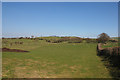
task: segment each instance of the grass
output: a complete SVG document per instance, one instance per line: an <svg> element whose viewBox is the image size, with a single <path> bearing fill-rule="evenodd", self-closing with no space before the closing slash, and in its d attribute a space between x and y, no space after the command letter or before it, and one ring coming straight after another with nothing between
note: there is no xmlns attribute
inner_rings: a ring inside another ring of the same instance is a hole
<svg viewBox="0 0 120 80"><path fill-rule="evenodd" d="M25 53L7 52L3 52L3 58L2 56L3 61L2 66L3 72L2 76L5 78L111 78L111 77L108 70L101 61L101 57L100 59L96 54L96 48L97 44L95 43L58 43L60 44L54 43L48 43L44 41L40 40L37 42L33 40L29 40L21 39L24 43L23 45L20 44L19 46L17 45L8 46L8 44L3 46L5 47L6 46L8 47L22 49L31 51L29 53ZM14 42L15 40L7 40L10 42ZM16 39L18 42L19 40L18 38L18 40Z"/></svg>
<svg viewBox="0 0 120 80"><path fill-rule="evenodd" d="M118 45L118 42L107 42L107 44L102 45L102 48L115 47L119 46Z"/></svg>
<svg viewBox="0 0 120 80"><path fill-rule="evenodd" d="M15 49L13 48L17 49L30 50L32 50L41 46L49 45L49 43L47 43L44 41L37 40L25 39L4 39L3 42L8 41L5 45L5 43L2 44L2 47L5 47ZM22 44L16 44L13 42L19 42L17 41L22 42L24 43ZM14 43L13 44L11 47L10 43Z"/></svg>

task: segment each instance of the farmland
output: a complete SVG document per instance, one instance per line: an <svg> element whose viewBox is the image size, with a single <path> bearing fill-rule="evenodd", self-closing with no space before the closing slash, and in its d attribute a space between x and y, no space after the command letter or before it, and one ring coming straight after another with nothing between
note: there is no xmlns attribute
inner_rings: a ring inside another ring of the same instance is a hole
<svg viewBox="0 0 120 80"><path fill-rule="evenodd" d="M97 43L87 43L84 41L81 43L67 43L69 42L54 43L46 42L45 40L41 40L23 39L3 39L3 47L5 47L13 49L18 49L30 51L30 52L23 53L21 52L3 52L2 56L3 61L2 63L3 69L2 67L3 72L2 74L3 78L111 78L111 74L110 74L108 69L104 66L103 62L101 62L102 59L98 56L96 54L96 49ZM10 43L19 42L23 42L23 44L11 44L13 45L7 44ZM7 43L5 43L6 41Z"/></svg>
<svg viewBox="0 0 120 80"><path fill-rule="evenodd" d="M118 46L118 42L114 43L110 42L107 43L102 46L104 48L113 47L117 47Z"/></svg>
<svg viewBox="0 0 120 80"><path fill-rule="evenodd" d="M83 2L79 1L55 1L54 2L50 1L28 1L30 0L15 2L17 1L6 1L1 1L1 8L2 12L1 19L1 33L0 40L2 40L2 46L0 46L0 52L2 52L2 72L1 77L7 79L16 79L20 78L25 79L47 78L51 79L52 78L56 79L61 78L65 79L70 78L74 79L87 78L91 79L95 78L98 79L105 78L109 79L111 78L120 79L120 41L119 43L120 38L118 28L118 16L119 2L97 2L93 1L91 2L87 1Z"/></svg>

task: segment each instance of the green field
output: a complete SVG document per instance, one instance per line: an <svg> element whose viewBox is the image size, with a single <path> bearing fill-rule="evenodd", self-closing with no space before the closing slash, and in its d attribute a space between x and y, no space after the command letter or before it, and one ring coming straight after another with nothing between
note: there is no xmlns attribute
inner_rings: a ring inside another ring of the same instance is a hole
<svg viewBox="0 0 120 80"><path fill-rule="evenodd" d="M102 45L102 48L114 47L118 47L118 42L109 42L107 43Z"/></svg>
<svg viewBox="0 0 120 80"><path fill-rule="evenodd" d="M49 43L43 40L36 40L18 39L14 39L12 40L8 40L6 41L13 42L18 41L22 41L25 43L16 45L14 43L11 47L9 44L3 44L3 48L4 47L26 50L31 51L26 53L16 52L3 52L2 55L3 62L2 63L2 69L3 71L2 76L5 78L111 78L110 74L108 70L101 61L101 58L96 55L96 49L97 43L84 43L86 42L80 43ZM5 41L5 40L6 39L2 40Z"/></svg>

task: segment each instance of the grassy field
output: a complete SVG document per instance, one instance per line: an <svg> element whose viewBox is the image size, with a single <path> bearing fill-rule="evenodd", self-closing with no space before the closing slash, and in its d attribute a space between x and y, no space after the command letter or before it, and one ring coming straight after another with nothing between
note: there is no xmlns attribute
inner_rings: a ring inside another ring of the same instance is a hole
<svg viewBox="0 0 120 80"><path fill-rule="evenodd" d="M116 47L120 46L120 42L118 37L112 37L111 39L118 41L119 42L110 42L110 41L103 45L102 44L102 48L115 47Z"/></svg>
<svg viewBox="0 0 120 80"><path fill-rule="evenodd" d="M108 70L101 61L101 58L96 55L96 49L97 43L49 43L42 40L34 41L36 40L19 39L16 39L12 40L7 40L10 42L21 41L25 42L23 44L19 44L17 45L13 44L11 47L9 44L3 44L3 47L5 47L19 49L31 51L27 53L15 52L3 52L2 57L3 60L2 65L2 69L3 71L2 76L5 78L109 78L111 77ZM5 42L5 39L4 40Z"/></svg>
<svg viewBox="0 0 120 80"><path fill-rule="evenodd" d="M103 45L102 44L102 48L114 47L118 47L118 42L109 42Z"/></svg>

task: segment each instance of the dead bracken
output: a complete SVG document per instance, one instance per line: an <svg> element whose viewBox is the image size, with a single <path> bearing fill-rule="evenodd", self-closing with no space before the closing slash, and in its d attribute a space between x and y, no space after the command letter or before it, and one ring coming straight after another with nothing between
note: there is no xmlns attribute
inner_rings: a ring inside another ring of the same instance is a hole
<svg viewBox="0 0 120 80"><path fill-rule="evenodd" d="M2 52L30 52L28 51L23 50L15 49L3 48L0 48L0 52L2 49Z"/></svg>

